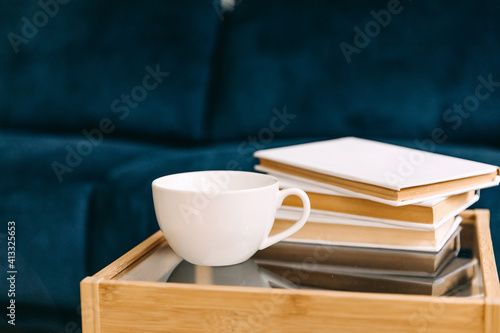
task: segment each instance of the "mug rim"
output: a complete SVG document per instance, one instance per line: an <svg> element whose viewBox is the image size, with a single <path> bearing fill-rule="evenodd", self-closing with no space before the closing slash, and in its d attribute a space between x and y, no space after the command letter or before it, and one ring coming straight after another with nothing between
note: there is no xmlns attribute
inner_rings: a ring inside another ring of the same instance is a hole
<svg viewBox="0 0 500 333"><path fill-rule="evenodd" d="M248 188L237 189L227 190L223 190L219 193L239 193L260 190L266 189L270 187L276 186L279 184L279 180L275 177L271 175L262 173L249 171L231 170L202 170L198 171L193 171L177 173L171 174L156 178L152 183L153 188L161 189L175 192L184 193L209 193L211 192L206 190L192 189L180 189L166 186L160 182L166 178L170 178L181 177L187 175L201 174L218 173L225 173L243 175L245 174L261 178L266 178L272 180L272 183L267 185L261 186L255 186Z"/></svg>

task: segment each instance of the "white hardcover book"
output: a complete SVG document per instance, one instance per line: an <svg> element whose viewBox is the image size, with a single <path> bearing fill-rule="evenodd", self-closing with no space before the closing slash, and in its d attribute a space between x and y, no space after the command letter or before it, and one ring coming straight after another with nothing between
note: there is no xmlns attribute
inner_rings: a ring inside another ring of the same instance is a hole
<svg viewBox="0 0 500 333"><path fill-rule="evenodd" d="M298 187L308 192L337 195L365 199L396 207L408 205L417 205L429 207L440 202L450 196L470 191L476 191L490 187L497 186L500 182L500 177L496 177L495 181L479 185L467 187L463 189L448 192L445 194L430 195L422 198L400 201L389 200L365 194L352 191L331 185L300 177L290 175L263 167L260 165L255 165L255 170L266 173L277 178L282 188L289 187Z"/></svg>
<svg viewBox="0 0 500 333"><path fill-rule="evenodd" d="M302 181L318 188L324 188L395 206L411 204L464 192L499 185L498 166L418 150L379 142L351 137L336 139L257 151L254 156L260 159L262 165L256 166L257 170ZM370 190L345 186L346 180L355 186L373 186ZM437 188L432 185L455 181L452 186ZM406 195L401 199L391 197L405 190ZM342 181L336 185L327 180L333 177ZM456 181L466 180L472 177L472 181L458 184ZM381 189L389 195L373 193Z"/></svg>

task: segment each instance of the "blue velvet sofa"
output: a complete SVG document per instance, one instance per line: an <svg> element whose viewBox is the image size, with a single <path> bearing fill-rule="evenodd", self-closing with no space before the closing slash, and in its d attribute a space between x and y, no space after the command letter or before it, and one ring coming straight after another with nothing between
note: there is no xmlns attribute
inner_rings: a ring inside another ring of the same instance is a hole
<svg viewBox="0 0 500 333"><path fill-rule="evenodd" d="M258 149L345 136L364 137L500 165L500 8L497 1L401 0L346 1L244 0L227 1L207 0L96 1L58 0L23 1L7 0L0 2L0 266L1 270L0 297L3 310L14 297L16 306L15 326L9 324L4 312L0 316L0 331L80 332L79 281L102 268L157 230L150 184L155 177L178 172L209 169L253 170L253 152ZM500 259L500 189L486 189L476 207L490 208L496 257ZM15 222L15 297L9 296L7 241L9 221Z"/></svg>

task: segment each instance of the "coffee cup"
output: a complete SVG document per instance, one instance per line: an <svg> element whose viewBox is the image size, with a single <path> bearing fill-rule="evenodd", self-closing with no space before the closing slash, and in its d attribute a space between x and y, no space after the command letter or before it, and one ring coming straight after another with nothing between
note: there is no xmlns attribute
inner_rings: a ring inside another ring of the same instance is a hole
<svg viewBox="0 0 500 333"><path fill-rule="evenodd" d="M306 193L300 189L292 188L280 190L278 180L272 176L253 172L235 171L198 171L169 175L154 180L152 184L154 206L160 229L171 247L180 257L193 264L207 266L221 266L237 264L245 261L258 251L289 237L305 224L310 213L310 202ZM296 194L303 202L303 212L299 220L289 228L273 236L269 236L275 219L276 211L281 205L285 197Z"/></svg>

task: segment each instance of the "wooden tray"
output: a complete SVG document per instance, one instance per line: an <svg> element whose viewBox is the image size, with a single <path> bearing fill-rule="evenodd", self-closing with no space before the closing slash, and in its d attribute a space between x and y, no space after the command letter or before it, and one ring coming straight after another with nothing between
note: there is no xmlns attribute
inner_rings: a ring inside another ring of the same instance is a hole
<svg viewBox="0 0 500 333"><path fill-rule="evenodd" d="M439 297L411 295L311 290L271 289L252 287L221 286L157 282L133 281L120 279L147 258L166 245L164 237L158 232L114 262L93 276L85 278L81 283L83 333L134 332L333 332L433 332L438 333L477 332L500 333L500 288L490 235L488 210L470 210L463 213L462 248L472 249L480 264L484 293L482 297Z"/></svg>

